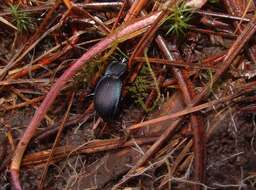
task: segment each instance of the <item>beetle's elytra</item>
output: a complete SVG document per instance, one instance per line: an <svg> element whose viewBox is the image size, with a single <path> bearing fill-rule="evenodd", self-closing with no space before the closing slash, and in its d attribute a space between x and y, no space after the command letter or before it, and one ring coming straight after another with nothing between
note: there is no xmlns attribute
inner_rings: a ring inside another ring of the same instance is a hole
<svg viewBox="0 0 256 190"><path fill-rule="evenodd" d="M121 78L123 76L127 69L127 65L124 59L122 62L114 62L109 65L106 70L104 75L103 76L99 81L96 86L95 90L94 101L95 109L99 116L103 118L104 120L109 121L113 120L113 119L117 114L119 110L120 100L121 100L122 82Z"/></svg>
<svg viewBox="0 0 256 190"><path fill-rule="evenodd" d="M106 76L108 77L104 77L98 82L97 87L95 91L95 96L94 100L95 108L97 112L103 119L108 120L112 120L114 116L116 116L118 109L121 93L122 84L121 80L112 77Z"/></svg>

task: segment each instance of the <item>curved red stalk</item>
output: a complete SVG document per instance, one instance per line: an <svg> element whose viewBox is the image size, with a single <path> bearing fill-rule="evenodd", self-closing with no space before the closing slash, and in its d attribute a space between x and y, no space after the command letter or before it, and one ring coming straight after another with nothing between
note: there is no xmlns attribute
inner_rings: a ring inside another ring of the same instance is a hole
<svg viewBox="0 0 256 190"><path fill-rule="evenodd" d="M44 100L38 109L35 113L31 121L20 140L14 153L13 159L12 160L10 169L13 187L17 190L22 190L19 180L19 170L22 158L27 146L34 134L38 126L44 117L44 116L66 82L72 78L82 66L96 55L102 52L112 45L112 43L126 35L136 31L147 27L152 24L161 12L158 12L154 14L129 25L121 28L98 43L96 44L80 57L72 66L67 69L55 83L51 88Z"/></svg>

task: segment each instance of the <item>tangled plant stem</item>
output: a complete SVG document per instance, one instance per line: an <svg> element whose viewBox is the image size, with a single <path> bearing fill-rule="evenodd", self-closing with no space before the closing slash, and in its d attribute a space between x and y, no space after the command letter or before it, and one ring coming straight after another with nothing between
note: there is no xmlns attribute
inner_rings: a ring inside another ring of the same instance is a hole
<svg viewBox="0 0 256 190"><path fill-rule="evenodd" d="M28 145L36 130L41 121L48 110L64 85L72 78L81 67L95 56L105 50L109 47L115 42L123 39L127 40L129 38L123 38L126 36L139 30L145 29L154 22L156 18L160 15L161 11L154 14L129 25L121 28L95 45L90 49L69 68L65 71L62 75L51 88L46 97L34 115L32 119L25 132L21 138L17 146L12 160L10 169L13 187L17 190L21 190L22 189L21 185L19 181L19 170L22 158L27 146Z"/></svg>
<svg viewBox="0 0 256 190"><path fill-rule="evenodd" d="M153 14L147 17L145 17L140 20L130 24L123 27L122 26L114 32L98 43L96 44L79 58L71 67L67 69L55 83L51 88L44 100L40 106L37 110L25 131L18 144L14 153L10 167L10 171L13 189L20 190L22 189L19 179L19 172L22 158L25 151L38 126L42 120L44 116L64 85L76 74L79 69L95 56L110 47L114 43L121 42L134 37L140 34L145 31L145 29L155 22L156 19L161 15L162 11ZM172 4L172 0L167 0L163 5L163 10L167 8ZM197 7L194 8L200 8L199 6ZM200 1L206 1L202 0Z"/></svg>

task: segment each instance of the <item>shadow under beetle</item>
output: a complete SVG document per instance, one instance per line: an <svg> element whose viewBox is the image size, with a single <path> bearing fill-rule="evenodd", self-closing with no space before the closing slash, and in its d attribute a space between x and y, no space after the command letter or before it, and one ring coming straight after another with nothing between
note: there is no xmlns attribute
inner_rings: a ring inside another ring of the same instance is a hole
<svg viewBox="0 0 256 190"><path fill-rule="evenodd" d="M97 84L95 89L94 100L95 109L99 116L105 120L106 121L111 121L117 114L119 110L120 100L121 102L122 84L122 78L126 72L127 70L127 61L128 60L124 59L120 62L114 62L110 63L106 69L105 73L102 77Z"/></svg>

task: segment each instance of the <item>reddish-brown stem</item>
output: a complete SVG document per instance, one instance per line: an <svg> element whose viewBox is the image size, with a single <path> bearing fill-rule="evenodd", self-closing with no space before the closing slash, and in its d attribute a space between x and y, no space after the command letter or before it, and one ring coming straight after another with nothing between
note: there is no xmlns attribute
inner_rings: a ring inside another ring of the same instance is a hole
<svg viewBox="0 0 256 190"><path fill-rule="evenodd" d="M130 140L126 142L119 138L103 140L94 140L87 143L79 146L71 145L56 147L52 159L53 163L68 156L72 154L72 155L81 154L87 154L105 151L119 148L130 147L134 145L135 142L138 145L149 144L153 143L157 138L158 137L145 137L141 138L135 138ZM32 166L32 165L45 163L50 153L50 150L44 150L42 151L33 153L26 156L25 157L22 163L22 166Z"/></svg>
<svg viewBox="0 0 256 190"><path fill-rule="evenodd" d="M92 15L88 12L73 4L71 11L72 9L72 13L74 13L78 15L80 14L85 17L87 17L93 20L98 26L101 31L102 32L108 34L110 31L110 29L102 22L97 19Z"/></svg>
<svg viewBox="0 0 256 190"><path fill-rule="evenodd" d="M224 28L228 28L229 26L228 24L217 20L212 19L206 16L203 16L200 20L201 23L207 26L213 27Z"/></svg>
<svg viewBox="0 0 256 190"><path fill-rule="evenodd" d="M71 40L70 44L68 44L60 51L56 52L48 57L44 57L43 59L39 61L39 63L30 67L26 67L21 70L10 77L12 79L16 79L22 77L27 74L40 68L42 68L42 66L48 65L55 61L57 59L65 54L74 47L72 46L77 43L79 38L79 35L75 35L77 34L73 35L76 36Z"/></svg>
<svg viewBox="0 0 256 190"><path fill-rule="evenodd" d="M241 16L245 10L245 4L242 4L242 2L236 1L230 0L232 1L223 0L224 4L226 7L227 11L233 15L237 16ZM255 48L255 42L254 45L245 50L247 51L250 58L253 62L254 64L256 63ZM241 22L242 20L238 21L234 21L233 23L236 28L240 34L242 31L240 30L244 29L245 25L242 23Z"/></svg>
<svg viewBox="0 0 256 190"><path fill-rule="evenodd" d="M242 17L231 15L226 14L222 13L213 12L198 10L197 9L196 13L203 15L215 17L224 18L233 20L240 21L249 22L250 20L250 19Z"/></svg>
<svg viewBox="0 0 256 190"><path fill-rule="evenodd" d="M165 17L167 13L167 10L163 10L160 15L155 21L152 26L143 36L138 43L129 59L128 66L129 70L132 67L133 59L138 56L140 56L143 52L143 51L148 45L151 41L152 40L161 24L160 24ZM170 4L175 3L175 0L171 0Z"/></svg>
<svg viewBox="0 0 256 190"><path fill-rule="evenodd" d="M123 14L127 4L124 0L124 4L123 2L120 10L117 16L117 18L116 18L111 30L112 33L116 28Z"/></svg>
<svg viewBox="0 0 256 190"><path fill-rule="evenodd" d="M33 45L35 42L38 43L37 40L43 33L45 28L46 28L48 24L50 19L53 19L52 15L53 15L57 8L59 7L60 3L61 2L56 2L48 12L43 21L40 25L37 30L34 34L28 41L21 49L21 50L16 53L15 55L5 67L1 72L0 70L0 78L4 78L7 71L20 61L27 53L29 51L26 51L32 47L31 44Z"/></svg>
<svg viewBox="0 0 256 190"><path fill-rule="evenodd" d="M69 112L72 104L73 102L74 96L74 92L73 92L70 99L67 110L66 111L64 115L63 121L62 122L58 130L58 133L57 134L51 150L43 171L40 182L39 181L38 189L42 189L43 187L43 183L46 177L48 170L48 169L50 162L52 159L55 149L56 145L59 143L60 137L61 134L64 128L64 125L68 117Z"/></svg>
<svg viewBox="0 0 256 190"><path fill-rule="evenodd" d="M147 98L145 102L146 107L149 109L152 105L154 100L157 96L157 91L154 87L154 89L152 89ZM165 79L165 75L163 72L159 74L157 81L159 86L162 87L162 85Z"/></svg>
<svg viewBox="0 0 256 190"><path fill-rule="evenodd" d="M199 182L203 182L204 178L204 154L205 156L204 149L204 132L203 128L200 124L198 119L195 114L191 114L191 122L193 131L193 135L195 160L195 180ZM174 74L183 95L184 101L187 106L191 103L194 92L193 87L190 80L187 78L185 72L183 72L179 69L175 67L172 67L172 71ZM168 60L172 61L175 59L180 58L180 56L177 50L172 55L170 52L165 41L161 36L157 36L156 41L159 47L162 51L165 56ZM199 189L200 187L201 186L195 185L193 185L193 189ZM190 83L190 87L189 89L189 85Z"/></svg>
<svg viewBox="0 0 256 190"><path fill-rule="evenodd" d="M248 41L255 32L256 30L256 16L254 16L252 20L243 31L239 36L235 42L233 44L229 50L224 60L223 61L223 65L220 70L217 71L214 76L212 81L210 82L214 83L218 80L223 73L228 69L232 62L241 50L242 48ZM211 85L207 85L193 100L191 104L191 106L198 104L198 103L203 97L207 95L208 91L208 90Z"/></svg>
<svg viewBox="0 0 256 190"><path fill-rule="evenodd" d="M90 104L86 110L81 115L75 116L71 118L65 123L64 128L68 127L68 126L76 124L80 122L81 123L85 123L91 117L91 113L94 109L94 105L95 104L91 103ZM44 140L57 133L58 129L58 127L56 126L48 128L46 130L36 136L35 139L36 142L40 142ZM59 125L58 123L57 125Z"/></svg>
<svg viewBox="0 0 256 190"><path fill-rule="evenodd" d="M181 59L171 61L166 59L152 58L148 58L149 62L155 64L159 64L166 65L175 66L188 69L189 68L205 69L209 70L209 69L213 70L217 70L217 68L213 66L206 66L202 64L186 64L183 60L179 60ZM146 60L145 58L141 57L135 57L134 60L140 62L145 62ZM198 62L198 60L193 61L191 62ZM201 61L204 62L204 60Z"/></svg>
<svg viewBox="0 0 256 190"><path fill-rule="evenodd" d="M195 26L191 25L189 25L189 29L193 31L199 32L205 34L209 34L209 35L211 34L224 37L233 39L234 38L238 37L237 36L236 34L224 32L216 32L212 30L199 28Z"/></svg>
<svg viewBox="0 0 256 190"><path fill-rule="evenodd" d="M27 101L28 102L24 102L11 106L6 107L3 109L7 111L9 110L21 108L35 103L40 101L45 97L43 96L39 96L41 97L37 97L32 99L31 98L29 102Z"/></svg>
<svg viewBox="0 0 256 190"><path fill-rule="evenodd" d="M223 62L224 62L222 68L216 72L211 82L215 83L220 77L227 69L245 44L251 37L255 32L256 30L256 15L252 20L234 43L230 49L229 50ZM159 138L147 151L144 155L128 173L129 174L125 175L119 183L115 185L113 189L117 189L117 188L128 180L131 176L130 174L134 173L137 169L145 163L160 147L166 140L174 131L179 123L181 119L178 119L174 121L174 122L170 127L166 129L162 135ZM191 102L187 107L187 108L191 108L193 106L197 104L207 95L209 88L212 85L208 85L204 87L204 88Z"/></svg>
<svg viewBox="0 0 256 190"><path fill-rule="evenodd" d="M155 142L138 161L134 167L120 180L120 182L115 185L112 189L115 190L123 184L134 175L130 174L132 174L140 167L145 164L148 159L159 149L166 140L168 138L172 135L177 128L177 126L181 120L180 118L176 120L175 120L162 134Z"/></svg>
<svg viewBox="0 0 256 190"><path fill-rule="evenodd" d="M161 12L157 12L157 13L142 19L127 26L121 28L111 35L107 37L95 45L80 58L69 68L64 72L61 76L51 88L46 97L40 106L37 110L32 119L25 132L21 138L14 153L10 169L13 185L16 190L21 190L22 188L19 181L19 170L22 158L28 144L35 133L37 128L44 116L64 85L71 79L82 66L96 55L102 52L106 49L111 46L111 44L128 34L147 27L154 22Z"/></svg>
<svg viewBox="0 0 256 190"><path fill-rule="evenodd" d="M128 12L127 16L125 18L125 22L128 22L135 18L136 18L136 17L148 2L148 0L135 0L135 1L132 5L129 11Z"/></svg>
<svg viewBox="0 0 256 190"><path fill-rule="evenodd" d="M84 9L101 10L106 11L106 9L111 10L117 11L121 7L126 3L121 2L117 2L111 1L113 2L101 2L85 3L76 3L76 7L77 6Z"/></svg>

